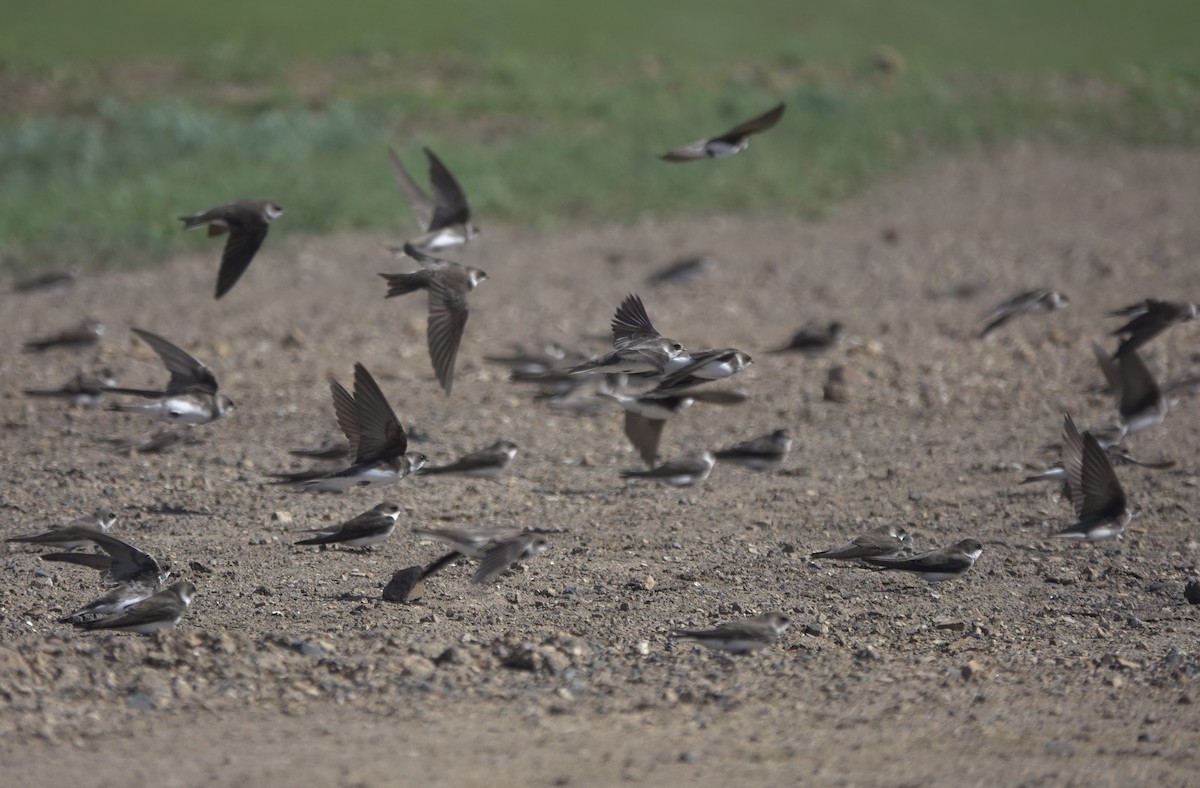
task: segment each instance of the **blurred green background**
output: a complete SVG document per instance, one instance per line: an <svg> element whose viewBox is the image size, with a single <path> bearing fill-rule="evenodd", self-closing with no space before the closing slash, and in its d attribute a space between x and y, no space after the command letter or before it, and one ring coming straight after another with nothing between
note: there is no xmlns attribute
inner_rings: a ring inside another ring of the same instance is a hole
<svg viewBox="0 0 1200 788"><path fill-rule="evenodd" d="M10 272L73 261L89 268L152 263L199 242L181 231L174 217L242 196L272 197L285 205L288 235L366 227L399 238L415 227L388 170L384 149L392 145L415 172L425 173L420 144L434 148L464 184L481 225L501 219L542 229L682 214L815 215L881 175L943 155L983 152L1023 139L1074 147L1196 145L1200 137L1200 2L1156 0L1134 4L1112 0L892 0L718 2L703 0L585 4L535 0L398 3L384 0L172 3L130 0L48 0L6 6L0 28L0 259ZM655 154L759 113L781 99L789 105L782 124L735 158L678 167L657 161Z"/></svg>

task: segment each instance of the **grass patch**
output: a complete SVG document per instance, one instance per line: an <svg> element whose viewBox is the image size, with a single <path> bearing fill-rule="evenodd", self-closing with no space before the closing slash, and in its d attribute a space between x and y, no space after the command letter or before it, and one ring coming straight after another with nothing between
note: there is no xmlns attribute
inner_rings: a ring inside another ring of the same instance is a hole
<svg viewBox="0 0 1200 788"><path fill-rule="evenodd" d="M1196 145L1200 136L1200 62L1188 34L1200 20L1200 6L1163 0L1132 12L1113 0L1015 0L986 7L946 0L817 2L763 1L751 9L710 2L566 4L521 0L501 6L472 0L402 9L383 0L357 0L326 20L328 5L301 0L281 14L276 5L218 1L196 8L153 2L64 0L10 8L0 42L0 255L8 269L76 261L92 267L145 264L199 243L181 231L174 217L242 196L273 197L288 209L275 233L317 233L363 227L402 236L413 226L385 162L387 145L422 172L421 144L437 149L467 188L482 226L497 218L548 229L566 222L627 222L645 215L734 213L809 216L854 192L880 173L937 155L992 148L1025 137L1067 144ZM755 114L782 98L790 105L781 127L757 139L747 154L724 161L676 167L655 160L656 153ZM889 74L871 65L878 44L892 45L904 64Z"/></svg>

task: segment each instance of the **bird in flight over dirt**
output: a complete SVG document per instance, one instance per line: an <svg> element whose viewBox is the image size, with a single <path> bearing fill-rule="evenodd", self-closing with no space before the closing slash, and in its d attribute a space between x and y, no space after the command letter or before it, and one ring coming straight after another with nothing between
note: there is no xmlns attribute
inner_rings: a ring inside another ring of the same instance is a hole
<svg viewBox="0 0 1200 788"><path fill-rule="evenodd" d="M179 217L187 230L207 226L209 237L228 233L229 237L224 248L214 297L219 299L233 287L248 267L265 239L271 222L283 214L283 207L271 200L244 199L214 208L198 214Z"/></svg>
<svg viewBox="0 0 1200 788"><path fill-rule="evenodd" d="M389 148L388 155L398 184L410 206L421 230L421 235L407 242L423 252L435 252L464 245L479 234L479 230L471 221L471 212L466 195L458 182L438 157L429 148L423 148L428 161L433 198L425 193L407 171L394 151ZM402 247L388 247L393 251L408 254Z"/></svg>

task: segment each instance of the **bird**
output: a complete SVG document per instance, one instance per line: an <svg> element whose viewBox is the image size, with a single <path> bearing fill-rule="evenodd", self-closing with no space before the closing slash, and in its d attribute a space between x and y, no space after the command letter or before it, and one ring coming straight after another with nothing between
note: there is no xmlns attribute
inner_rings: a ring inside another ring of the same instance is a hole
<svg viewBox="0 0 1200 788"><path fill-rule="evenodd" d="M1056 290L1045 288L1036 288L1017 294L999 304L983 318L986 324L978 335L982 340L995 330L1019 315L1026 314L1032 315L1049 313L1069 306L1069 299L1063 294Z"/></svg>
<svg viewBox="0 0 1200 788"><path fill-rule="evenodd" d="M715 459L719 462L735 463L757 471L769 471L778 470L783 464L791 450L793 441L787 429L778 429L768 434L757 437L714 452Z"/></svg>
<svg viewBox="0 0 1200 788"><path fill-rule="evenodd" d="M12 285L12 292L17 293L30 293L44 290L58 292L64 291L73 284L79 278L81 271L80 266L72 265L67 267L53 269L35 274L16 281Z"/></svg>
<svg viewBox="0 0 1200 788"><path fill-rule="evenodd" d="M487 583L517 561L539 555L548 549L549 543L544 534L512 527L477 527L437 529L413 528L414 535L432 538L449 545L455 553L480 560L480 565L471 582L478 585ZM445 565L448 558L435 562L423 575L427 577Z"/></svg>
<svg viewBox="0 0 1200 788"><path fill-rule="evenodd" d="M116 381L110 369L105 367L92 372L81 371L56 389L26 389L22 392L27 396L38 398L53 398L66 399L71 405L81 407L95 407L102 402L108 389L116 385Z"/></svg>
<svg viewBox="0 0 1200 788"><path fill-rule="evenodd" d="M43 352L50 349L59 348L81 349L96 344L101 338L105 331L105 327L101 322L88 318L75 325L62 330L54 334L33 339L25 342L23 347L26 352Z"/></svg>
<svg viewBox="0 0 1200 788"><path fill-rule="evenodd" d="M461 246L478 236L479 230L471 221L471 211L464 191L445 165L428 147L423 149L429 164L430 182L434 197L426 194L410 175L395 152L389 148L389 159L398 184L420 227L421 235L407 242L404 246L411 245L424 252L434 251Z"/></svg>
<svg viewBox="0 0 1200 788"><path fill-rule="evenodd" d="M339 525L315 529L311 529L310 533L318 533L315 537L296 542L297 545L321 545L338 544L367 549L387 539L394 531L397 519L401 511L401 507L395 503L385 502Z"/></svg>
<svg viewBox="0 0 1200 788"><path fill-rule="evenodd" d="M752 363L751 357L745 352L732 348L719 349L690 352L690 360L662 376L657 385L656 392L661 394L678 393L712 381L725 379L743 370Z"/></svg>
<svg viewBox="0 0 1200 788"><path fill-rule="evenodd" d="M1066 472L1067 484L1077 521L1053 536L1075 540L1098 541L1121 535L1132 517L1127 498L1117 478L1107 454L1093 434L1085 432L1081 435L1069 414L1064 414L1063 462Z"/></svg>
<svg viewBox="0 0 1200 788"><path fill-rule="evenodd" d="M1196 304L1187 302L1174 302L1150 298L1141 302L1135 303L1109 313L1109 317L1123 317L1129 319L1126 323L1112 332L1112 336L1119 336L1123 339L1114 355L1118 357L1141 347L1173 325L1196 319L1198 308Z"/></svg>
<svg viewBox="0 0 1200 788"><path fill-rule="evenodd" d="M177 423L197 425L210 423L232 412L235 408L233 401L218 392L219 386L216 376L204 363L161 336L135 327L131 331L148 344L158 355L171 376L164 391L111 387L108 392L153 399L157 401L145 404L112 404L109 409L124 412L138 412L156 416Z"/></svg>
<svg viewBox="0 0 1200 788"><path fill-rule="evenodd" d="M453 462L442 466L424 466L417 475L432 475L457 474L474 478L497 478L517 455L518 447L514 442L501 439L482 449L467 454Z"/></svg>
<svg viewBox="0 0 1200 788"><path fill-rule="evenodd" d="M488 278L485 271L427 255L410 244L405 244L405 252L423 267L418 271L398 274L380 274L388 283L387 299L423 289L428 291L429 316L427 326L427 343L432 364L439 383L448 396L451 392L454 380L455 362L469 314L468 296L478 284Z"/></svg>
<svg viewBox="0 0 1200 788"><path fill-rule="evenodd" d="M638 478L662 481L669 485L677 487L691 486L706 481L716 461L711 451L703 450L697 452L686 454L669 460L649 470L624 470L619 473L622 478Z"/></svg>
<svg viewBox="0 0 1200 788"><path fill-rule="evenodd" d="M362 487L395 483L422 467L426 461L425 455L417 452L407 452L407 435L373 377L361 363L355 363L353 396L336 379L329 382L337 421L350 445L353 463L343 470L299 483L303 489L324 492L339 492L355 486Z"/></svg>
<svg viewBox="0 0 1200 788"><path fill-rule="evenodd" d="M630 374L648 373L661 376L687 365L691 361L691 357L682 344L674 340L663 337L653 325L639 296L631 293L623 301L615 313L611 325L614 350L602 356L571 367L565 370L569 375L596 372Z"/></svg>
<svg viewBox="0 0 1200 788"><path fill-rule="evenodd" d="M42 556L44 560L74 563L102 572L102 583L121 584L133 582L156 584L164 582L170 573L150 554L99 529L86 525L72 525L62 528L60 546L70 542L86 541L93 543L107 553L107 557L84 553L80 554L67 553ZM14 537L6 541L26 542L34 540L27 537Z"/></svg>
<svg viewBox="0 0 1200 788"><path fill-rule="evenodd" d="M176 626L186 611L196 593L195 585L186 581L180 581L112 615L80 622L75 625L87 630L108 629L148 634Z"/></svg>
<svg viewBox="0 0 1200 788"><path fill-rule="evenodd" d="M860 560L886 570L896 570L916 573L924 580L931 583L955 579L966 573L975 563L984 550L983 546L977 539L967 538L947 547L926 552L910 557L864 557Z"/></svg>
<svg viewBox="0 0 1200 788"><path fill-rule="evenodd" d="M824 352L843 340L847 336L843 324L837 321L826 323L811 322L796 330L786 345L767 351L773 353L790 352L794 351L812 355Z"/></svg>
<svg viewBox="0 0 1200 788"><path fill-rule="evenodd" d="M207 232L210 237L228 233L229 237L224 247L215 290L215 298L220 299L235 285L252 261L266 237L271 223L285 212L280 205L272 200L243 199L192 215L179 217L186 231L207 225Z"/></svg>
<svg viewBox="0 0 1200 788"><path fill-rule="evenodd" d="M94 512L65 524L53 525L47 530L40 533L7 538L6 542L37 544L68 551L88 546L94 542L87 536L81 536L75 529L80 526L94 528L107 535L117 519L117 514L111 510L99 509Z"/></svg>
<svg viewBox="0 0 1200 788"><path fill-rule="evenodd" d="M712 629L706 630L685 629L672 631L672 637L692 640L712 650L724 651L734 655L750 653L764 649L776 642L787 630L791 622L789 617L780 612L770 612L761 615L723 623Z"/></svg>
<svg viewBox="0 0 1200 788"><path fill-rule="evenodd" d="M849 560L871 558L888 558L897 556L905 550L912 547L912 537L903 527L895 524L885 524L857 536L849 542L838 547L811 553L810 559L826 559Z"/></svg>
<svg viewBox="0 0 1200 788"><path fill-rule="evenodd" d="M132 582L119 585L96 599L78 608L69 614L59 619L60 623L78 624L119 613L151 596L159 590L158 584L149 582Z"/></svg>
<svg viewBox="0 0 1200 788"><path fill-rule="evenodd" d="M1098 441L1107 454L1113 466L1135 465L1152 470L1163 470L1175 467L1177 463L1173 460L1145 461L1138 459L1126 448L1118 444L1105 445L1104 441L1097 437ZM1065 483L1067 476L1063 462L1059 461L1052 464L1043 471L1025 477L1020 483L1025 484L1046 481L1061 481Z"/></svg>
<svg viewBox="0 0 1200 788"><path fill-rule="evenodd" d="M1110 389L1117 399L1119 429L1112 443L1157 425L1164 420L1169 407L1160 387L1135 349L1119 351L1113 359L1099 344L1093 343L1094 354Z"/></svg>
<svg viewBox="0 0 1200 788"><path fill-rule="evenodd" d="M645 281L651 285L676 284L689 284L712 271L717 267L716 259L708 255L699 255L680 259L654 271L646 276Z"/></svg>
<svg viewBox="0 0 1200 788"><path fill-rule="evenodd" d="M694 398L685 396L635 396L621 392L600 391L597 395L614 401L621 405L624 410L624 433L648 467L653 466L657 460L660 441L663 430L667 421L693 404Z"/></svg>
<svg viewBox="0 0 1200 788"><path fill-rule="evenodd" d="M725 132L715 136L701 139L662 154L660 158L668 162L683 163L708 158L719 158L733 155L747 148L749 144L751 136L767 131L778 123L785 110L785 103L780 103L763 114L739 124Z"/></svg>

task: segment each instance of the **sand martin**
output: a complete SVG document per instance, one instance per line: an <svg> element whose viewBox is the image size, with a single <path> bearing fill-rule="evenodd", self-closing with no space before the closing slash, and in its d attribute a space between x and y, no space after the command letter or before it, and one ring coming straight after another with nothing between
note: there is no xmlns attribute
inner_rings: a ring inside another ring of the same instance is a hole
<svg viewBox="0 0 1200 788"><path fill-rule="evenodd" d="M76 625L86 630L108 629L148 634L174 627L185 613L195 594L195 585L186 581L181 581L138 602L110 616L80 622Z"/></svg>
<svg viewBox="0 0 1200 788"><path fill-rule="evenodd" d="M749 144L751 136L768 130L777 124L784 112L786 106L781 103L765 113L742 123L719 135L698 140L689 144L669 151L659 157L666 161L679 163L708 158L719 158L733 155L745 149Z"/></svg>
<svg viewBox="0 0 1200 788"><path fill-rule="evenodd" d="M395 528L396 521L401 511L401 507L394 503L386 502L339 525L313 529L308 532L319 535L294 543L298 545L318 545L341 544L351 547L368 548L385 540L391 535Z"/></svg>
<svg viewBox="0 0 1200 788"><path fill-rule="evenodd" d="M780 612L770 612L761 615L721 624L711 630L676 630L671 633L672 637L692 640L712 650L723 651L736 655L750 653L764 649L776 642L787 630L791 622L787 616Z"/></svg>
<svg viewBox="0 0 1200 788"><path fill-rule="evenodd" d="M635 396L618 392L598 392L598 395L612 400L621 405L624 410L624 433L648 467L653 466L657 460L660 441L665 424L671 418L692 405L694 401L691 397L681 396Z"/></svg>
<svg viewBox="0 0 1200 788"><path fill-rule="evenodd" d="M427 340L429 353L437 379L446 393L450 394L453 385L456 359L469 313L468 296L478 284L488 278L484 271L427 255L407 243L404 252L422 265L422 269L412 273L392 274L380 274L388 283L387 299L424 289L428 292L429 317L427 324Z"/></svg>
<svg viewBox="0 0 1200 788"><path fill-rule="evenodd" d="M1039 288L1020 293L999 304L983 318L986 324L979 334L979 338L983 339L995 330L1019 315L1026 314L1032 315L1049 313L1065 307L1069 304L1069 299L1058 291L1045 288Z"/></svg>
<svg viewBox="0 0 1200 788"><path fill-rule="evenodd" d="M1116 356L1138 349L1174 324L1187 322L1196 318L1198 308L1196 304L1185 302L1173 302L1155 299L1146 300L1109 313L1110 317L1123 317L1128 319L1127 323L1112 332L1112 336L1122 336L1122 341L1116 352Z"/></svg>
<svg viewBox="0 0 1200 788"><path fill-rule="evenodd" d="M1074 508L1077 521L1069 527L1055 534L1056 537L1078 540L1097 541L1121 535L1132 516L1126 496L1119 483L1108 456L1092 433L1080 434L1069 414L1064 414L1064 429L1063 463L1066 471L1069 496Z"/></svg>
<svg viewBox="0 0 1200 788"><path fill-rule="evenodd" d="M717 461L735 463L757 471L771 471L779 469L786 459L794 442L786 429L777 429L771 433L713 452Z"/></svg>
<svg viewBox="0 0 1200 788"><path fill-rule="evenodd" d="M339 492L349 488L391 484L420 469L425 463L424 455L416 452L406 453L408 442L406 433L373 377L361 363L356 363L353 396L335 380L329 381L337 420L350 445L354 461L347 469L300 484L305 489L323 492Z"/></svg>
<svg viewBox="0 0 1200 788"><path fill-rule="evenodd" d="M79 372L57 389L25 389L23 393L29 397L66 399L71 405L82 407L93 407L101 403L107 390L117 384L109 368L102 368L94 372Z"/></svg>
<svg viewBox="0 0 1200 788"><path fill-rule="evenodd" d="M690 363L691 357L682 344L674 340L663 337L654 326L647 313L640 297L635 294L629 294L615 312L611 325L614 350L603 356L566 369L569 374L592 372L631 374L646 373L658 375L668 374Z"/></svg>
<svg viewBox="0 0 1200 788"><path fill-rule="evenodd" d="M215 298L219 299L233 287L248 267L267 236L270 223L284 212L280 205L270 200L244 199L193 215L179 217L187 231L206 225L209 237L228 233L229 237L224 248L215 291Z"/></svg>
<svg viewBox="0 0 1200 788"><path fill-rule="evenodd" d="M547 342L538 350L530 350L518 345L513 345L511 354L504 356L485 356L486 361L507 366L510 371L510 380L519 381L540 380L563 364L571 354L567 349L555 342Z"/></svg>
<svg viewBox="0 0 1200 788"><path fill-rule="evenodd" d="M62 348L81 349L96 344L104 334L105 328L103 324L93 319L85 319L79 323L54 334L27 341L24 345L25 352L41 352L55 348Z"/></svg>
<svg viewBox="0 0 1200 788"><path fill-rule="evenodd" d="M1097 360L1106 359L1100 366L1116 397L1119 420L1121 430L1117 440L1160 424L1167 414L1168 403L1156 381L1135 349L1126 350L1116 357L1115 363L1107 360L1107 356L1097 346L1096 351Z"/></svg>
<svg viewBox="0 0 1200 788"><path fill-rule="evenodd" d="M864 557L860 560L883 569L904 571L916 573L924 580L931 583L944 581L960 577L972 567L983 551L983 545L976 539L968 538L948 547L930 551L910 557Z"/></svg>
<svg viewBox="0 0 1200 788"><path fill-rule="evenodd" d="M468 528L434 529L414 528L412 533L438 540L450 546L456 553L480 560L480 565L472 579L473 584L485 584L518 561L540 555L548 549L549 543L545 536L536 532L507 527L476 527ZM422 576L428 577L448 562L447 557L432 564Z"/></svg>
<svg viewBox="0 0 1200 788"><path fill-rule="evenodd" d="M151 596L160 589L156 583L143 583L139 582L120 585L96 599L80 607L71 613L59 619L60 623L82 624L87 621L94 620L119 613Z"/></svg>
<svg viewBox="0 0 1200 788"><path fill-rule="evenodd" d="M97 529L106 535L117 520L117 514L109 510L100 509L89 515L76 519L68 523L50 526L48 530L35 534L7 538L6 542L27 543L48 546L63 550L72 550L88 546L93 543L89 536L81 536L75 529L80 526Z"/></svg>
<svg viewBox="0 0 1200 788"><path fill-rule="evenodd" d="M628 469L620 472L621 478L638 478L662 481L669 485L677 487L691 486L706 481L716 460L710 451L705 450L675 457L649 470Z"/></svg>
<svg viewBox="0 0 1200 788"><path fill-rule="evenodd" d="M740 372L752 363L750 356L742 351L731 348L690 352L690 361L681 365L662 377L657 386L657 391L677 393L707 382L724 379Z"/></svg>
<svg viewBox="0 0 1200 788"><path fill-rule="evenodd" d="M812 553L810 559L826 559L849 560L871 558L889 558L897 556L905 550L912 547L913 539L902 526L894 524L885 524L857 536L852 540L838 547Z"/></svg>
<svg viewBox="0 0 1200 788"><path fill-rule="evenodd" d="M388 153L395 177L420 227L422 234L408 242L421 251L435 251L464 245L479 234L479 230L471 221L471 212L465 193L457 181L438 157L429 148L423 148L429 164L430 183L433 193L433 198L426 194L409 174L396 154L390 148Z"/></svg>
<svg viewBox="0 0 1200 788"><path fill-rule="evenodd" d="M13 283L12 290L16 293L31 293L45 290L57 292L62 292L72 285L79 277L81 270L77 264L63 268L53 269L29 276Z"/></svg>
<svg viewBox="0 0 1200 788"><path fill-rule="evenodd" d="M651 273L646 278L646 282L651 285L674 284L689 284L715 269L717 265L716 259L705 254L681 259Z"/></svg>
<svg viewBox="0 0 1200 788"><path fill-rule="evenodd" d="M421 469L418 475L456 474L476 478L497 478L518 453L518 446L510 440L498 440L487 447L468 454L449 464L442 466L426 466Z"/></svg>
<svg viewBox="0 0 1200 788"><path fill-rule="evenodd" d="M803 326L796 331L786 345L767 352L775 353L790 352L794 351L812 355L824 352L840 342L847 336L842 324L837 321L832 321L826 324L811 322Z"/></svg>
<svg viewBox="0 0 1200 788"><path fill-rule="evenodd" d="M164 582L169 574L153 556L138 548L88 525L72 525L62 529L63 541L90 541L107 553L108 562L85 557L90 554L57 554L52 558L44 556L49 560L73 563L103 572L102 582L116 584L135 582L157 584ZM29 541L19 537L8 541ZM79 556L79 560L65 556Z"/></svg>
<svg viewBox="0 0 1200 788"><path fill-rule="evenodd" d="M1152 470L1163 470L1173 468L1177 463L1172 460L1144 461L1134 457L1128 449L1118 444L1105 445L1103 441L1096 438L1104 449L1114 467L1130 465L1143 467ZM1059 481L1065 483L1067 477L1064 463L1060 461L1052 464L1043 471L1025 477L1020 483L1023 484L1046 481Z"/></svg>
<svg viewBox="0 0 1200 788"><path fill-rule="evenodd" d="M167 340L148 331L132 328L133 333L147 343L157 353L171 376L164 391L111 387L109 392L155 399L152 403L135 405L115 404L109 406L111 410L144 413L182 424L207 424L220 418L235 410L234 402L218 392L218 381L213 372L201 361Z"/></svg>

